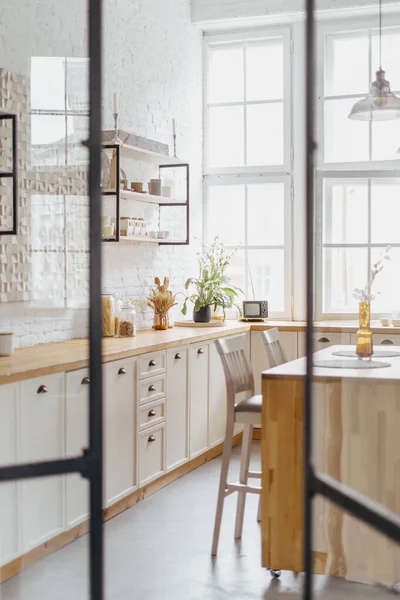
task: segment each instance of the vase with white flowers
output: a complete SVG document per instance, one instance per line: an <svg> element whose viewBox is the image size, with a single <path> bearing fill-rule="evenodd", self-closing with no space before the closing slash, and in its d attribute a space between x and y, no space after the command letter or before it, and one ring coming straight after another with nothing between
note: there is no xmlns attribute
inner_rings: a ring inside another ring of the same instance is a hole
<svg viewBox="0 0 400 600"><path fill-rule="evenodd" d="M391 247L388 246L377 262L373 266L371 270L370 276L364 288L360 289L357 288L353 290L353 295L359 302L359 330L357 331L356 348L356 353L359 358L371 360L373 352L373 343L372 332L370 326L371 302L377 295L372 293L372 288L377 276L382 270L386 260L390 260L390 254Z"/></svg>

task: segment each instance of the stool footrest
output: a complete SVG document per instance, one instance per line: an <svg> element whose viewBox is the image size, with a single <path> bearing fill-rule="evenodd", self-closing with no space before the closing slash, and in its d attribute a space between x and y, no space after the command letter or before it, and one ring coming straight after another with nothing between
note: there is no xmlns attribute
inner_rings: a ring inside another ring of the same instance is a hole
<svg viewBox="0 0 400 600"><path fill-rule="evenodd" d="M238 483L234 484L227 484L225 492L226 497L227 496L234 492L242 492L260 494L262 489L263 488L246 485Z"/></svg>
<svg viewBox="0 0 400 600"><path fill-rule="evenodd" d="M249 471L248 470L247 476L253 478L260 478L262 477L262 473L261 472Z"/></svg>

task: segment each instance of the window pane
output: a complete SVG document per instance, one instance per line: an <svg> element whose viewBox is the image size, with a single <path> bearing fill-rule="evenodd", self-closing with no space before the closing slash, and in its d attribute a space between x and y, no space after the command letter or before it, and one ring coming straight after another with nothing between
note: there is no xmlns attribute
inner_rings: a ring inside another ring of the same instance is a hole
<svg viewBox="0 0 400 600"><path fill-rule="evenodd" d="M65 154L66 122L64 116L38 115L32 115L31 120L32 166L56 165L63 166L65 163Z"/></svg>
<svg viewBox="0 0 400 600"><path fill-rule="evenodd" d="M353 105L358 99L355 98L351 99L329 100L325 102L325 162L329 163L361 161L367 161L369 158L369 126L368 122L350 120L348 116Z"/></svg>
<svg viewBox="0 0 400 600"><path fill-rule="evenodd" d="M245 186L241 185L220 185L209 187L208 214L208 237L210 241L218 236L221 242L228 246L238 246L245 242Z"/></svg>
<svg viewBox="0 0 400 600"><path fill-rule="evenodd" d="M336 182L330 180L324 182L323 215L323 243L366 243L368 240L368 187L367 182L354 183Z"/></svg>
<svg viewBox="0 0 400 600"><path fill-rule="evenodd" d="M239 106L234 106L230 107L221 107L209 108L209 166L214 167L225 167L240 166L244 164L244 144L243 121L243 107Z"/></svg>
<svg viewBox="0 0 400 600"><path fill-rule="evenodd" d="M390 254L390 260L386 261L383 270L377 275L373 289L373 293L377 294L372 304L372 310L374 313L381 312L389 313L400 312L400 288L399 284L400 262L400 248L392 248ZM373 248L371 252L371 264L377 262L385 249L384 247L381 248Z"/></svg>
<svg viewBox="0 0 400 600"><path fill-rule="evenodd" d="M268 300L270 312L282 312L284 309L284 249L280 250L248 250L249 272L249 283L248 298L263 299Z"/></svg>
<svg viewBox="0 0 400 600"><path fill-rule="evenodd" d="M34 109L65 110L65 58L53 57L32 57L31 62L31 107Z"/></svg>
<svg viewBox="0 0 400 600"><path fill-rule="evenodd" d="M382 122L372 121L372 160L398 160L399 158L397 151L400 145L400 121L396 120L391 121Z"/></svg>
<svg viewBox="0 0 400 600"><path fill-rule="evenodd" d="M326 46L326 66L325 89L326 95L342 95L360 93L367 94L369 87L369 76L368 71L369 67L368 63L369 59L369 42L367 33L360 35L353 33L346 35L328 35Z"/></svg>
<svg viewBox="0 0 400 600"><path fill-rule="evenodd" d="M366 248L324 248L323 253L323 267L322 280L323 298L323 308L324 312L353 312L357 312L357 301L353 296L353 292L354 288L363 288L367 282L368 270L368 252Z"/></svg>
<svg viewBox="0 0 400 600"><path fill-rule="evenodd" d="M85 58L67 58L67 109L72 111L89 113L89 108L88 80L89 78L89 61Z"/></svg>
<svg viewBox="0 0 400 600"><path fill-rule="evenodd" d="M284 183L273 183L271 184L260 184L248 185L248 245L284 245Z"/></svg>
<svg viewBox="0 0 400 600"><path fill-rule="evenodd" d="M283 99L283 44L281 39L273 40L260 40L253 42L248 42L246 49L246 83L247 81L246 96L248 101L274 99Z"/></svg>
<svg viewBox="0 0 400 600"><path fill-rule="evenodd" d="M382 39L382 67L386 72L386 77L390 83L392 91L400 91L400 77L399 66L400 44L400 32L398 29L397 31L383 32ZM375 74L379 67L379 37L378 33L373 33L372 38L372 50L371 77L375 80Z"/></svg>
<svg viewBox="0 0 400 600"><path fill-rule="evenodd" d="M270 165L283 165L283 103L268 104L252 105L247 106L247 166Z"/></svg>
<svg viewBox="0 0 400 600"><path fill-rule="evenodd" d="M208 88L208 102L213 103L243 101L243 44L234 44L229 44L211 45L209 48L209 65Z"/></svg>
<svg viewBox="0 0 400 600"><path fill-rule="evenodd" d="M386 183L373 181L371 189L371 237L372 243L381 243L385 244L400 243L400 182ZM397 281L400 272L398 272Z"/></svg>
<svg viewBox="0 0 400 600"><path fill-rule="evenodd" d="M231 279L231 283L236 286L245 292L245 254L244 250L238 250L232 259L228 267L226 272L227 276Z"/></svg>
<svg viewBox="0 0 400 600"><path fill-rule="evenodd" d="M88 139L89 133L89 118L85 116L69 116L67 119L67 129L68 155L67 162L69 166L73 165L80 166L89 164L89 153L86 147L82 146L82 142Z"/></svg>

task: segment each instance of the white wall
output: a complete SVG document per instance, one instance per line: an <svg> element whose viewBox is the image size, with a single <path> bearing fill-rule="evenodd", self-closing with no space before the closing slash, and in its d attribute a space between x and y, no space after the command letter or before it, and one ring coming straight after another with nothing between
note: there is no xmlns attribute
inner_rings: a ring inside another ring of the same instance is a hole
<svg viewBox="0 0 400 600"><path fill-rule="evenodd" d="M171 127L172 117L177 119L178 155L191 164L191 216L192 238L201 236L202 194L201 171L202 143L202 61L201 32L191 23L190 0L104 0L104 69L103 86L104 108L104 129L112 128L112 93L117 92L119 98L120 126L139 135L172 145ZM55 0L16 0L0 7L0 43L3 50L0 67L29 76L30 56L87 56L86 3L82 0L68 0L68 4ZM103 247L104 269L104 285L108 290L144 299L146 283L151 283L155 275L169 276L175 289L182 289L184 280L193 273L195 244L191 247L160 247L148 244L136 245L108 244ZM87 314L85 310L29 308L26 303L0 303L0 328L12 328L16 332L18 345L29 345L87 335ZM138 313L139 326L149 326L152 317L148 308ZM134 176L135 168L131 165L126 167Z"/></svg>
<svg viewBox="0 0 400 600"><path fill-rule="evenodd" d="M192 0L192 20L197 23L211 21L244 19L264 17L270 17L279 15L300 13L304 12L305 6L305 0ZM347 9L351 7L366 7L377 6L377 0L318 0L315 7L320 11L332 9ZM386 0L385 4L396 4L397 0Z"/></svg>

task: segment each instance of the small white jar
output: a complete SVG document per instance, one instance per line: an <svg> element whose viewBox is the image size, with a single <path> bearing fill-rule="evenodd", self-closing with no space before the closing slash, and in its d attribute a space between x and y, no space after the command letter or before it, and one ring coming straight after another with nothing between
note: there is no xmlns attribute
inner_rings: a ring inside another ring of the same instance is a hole
<svg viewBox="0 0 400 600"><path fill-rule="evenodd" d="M0 356L9 356L13 353L14 349L14 334L11 332L0 332Z"/></svg>

